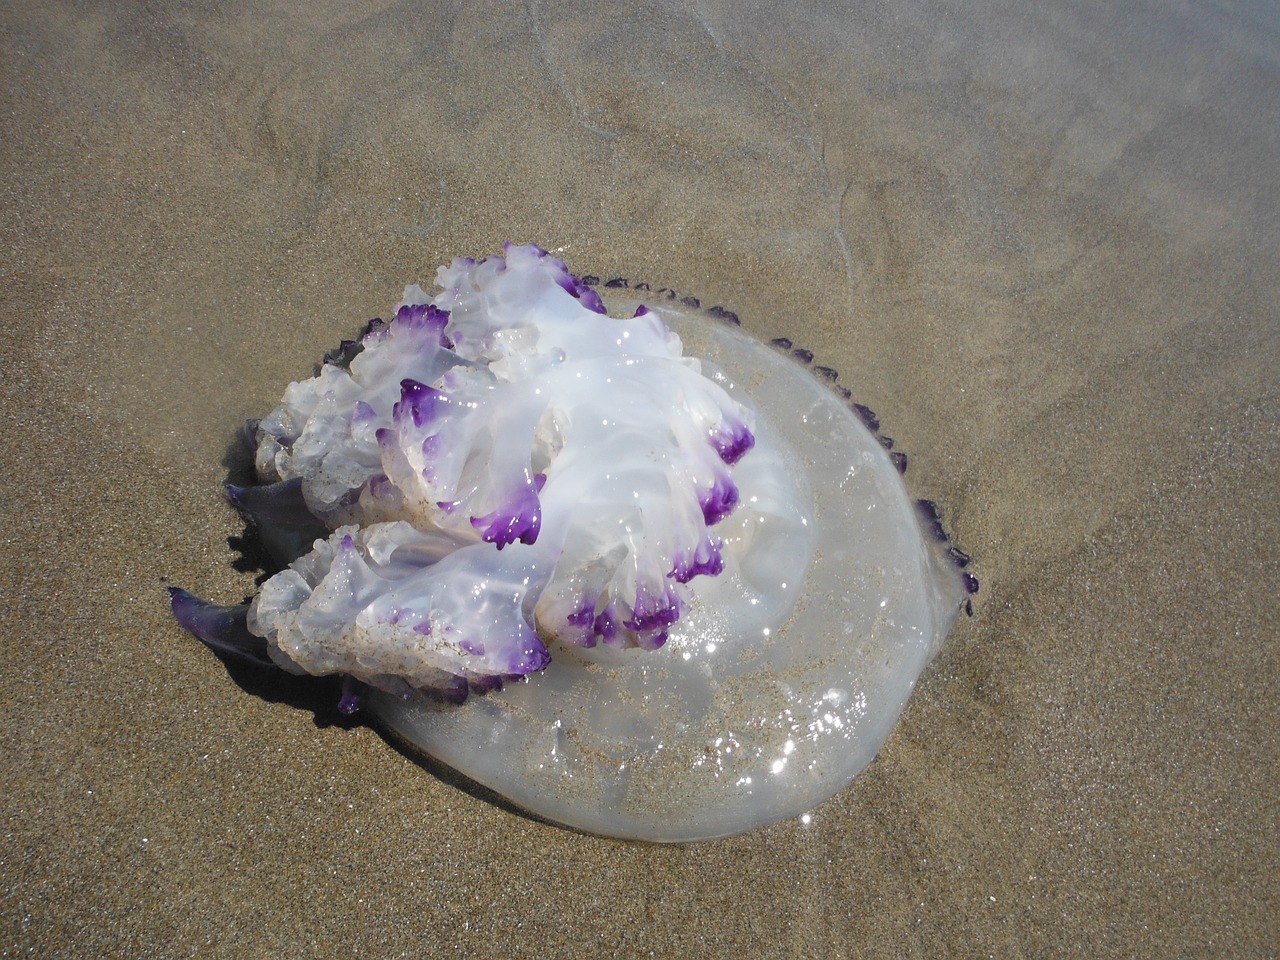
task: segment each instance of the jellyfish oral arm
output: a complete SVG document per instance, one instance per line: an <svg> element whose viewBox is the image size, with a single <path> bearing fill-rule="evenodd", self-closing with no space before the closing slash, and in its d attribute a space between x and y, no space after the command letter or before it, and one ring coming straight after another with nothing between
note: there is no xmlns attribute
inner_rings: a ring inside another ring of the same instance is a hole
<svg viewBox="0 0 1280 960"><path fill-rule="evenodd" d="M279 407L256 426L256 465L266 488L230 488L233 501L252 514L276 548L295 551L288 568L267 582L247 614L247 631L262 638L275 661L318 675L341 673L388 692L453 689L460 679L475 686L544 669L552 659L546 643L659 648L694 601L697 582L724 569L716 526L732 515L741 497L732 472L753 448L753 413L705 376L657 314L641 306L631 317L609 317L596 294L538 247L507 247L504 256L457 260L437 273L441 291L431 299L411 286L391 322L372 326L347 365L328 363L315 378L290 385ZM302 546L311 518L325 526L327 535Z"/></svg>

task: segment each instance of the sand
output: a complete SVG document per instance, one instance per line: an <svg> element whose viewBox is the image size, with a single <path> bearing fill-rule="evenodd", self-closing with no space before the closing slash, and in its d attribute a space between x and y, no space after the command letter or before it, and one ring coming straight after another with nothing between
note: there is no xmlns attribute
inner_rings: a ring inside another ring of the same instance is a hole
<svg viewBox="0 0 1280 960"><path fill-rule="evenodd" d="M320 1L304 4L7 4L0 12L0 201L3 445L4 834L0 850L0 956L481 957L1274 956L1276 943L1280 452L1280 25L1270 4L803 3L397 5ZM734 308L758 337L790 336L836 369L911 456L911 490L937 500L984 584L874 765L810 818L722 842L665 848L582 836L521 817L442 771L420 768L367 725L339 722L328 692L230 670L172 623L163 587L175 583L228 603L252 593L259 570L242 553L243 526L219 495L240 421L270 410L285 384L450 256L493 252L503 240L539 241L584 273L645 279Z"/></svg>

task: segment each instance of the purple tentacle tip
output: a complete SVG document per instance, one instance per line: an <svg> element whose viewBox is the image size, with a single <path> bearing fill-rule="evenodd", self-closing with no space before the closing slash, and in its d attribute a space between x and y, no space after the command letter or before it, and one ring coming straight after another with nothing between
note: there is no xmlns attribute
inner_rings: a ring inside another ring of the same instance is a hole
<svg viewBox="0 0 1280 960"><path fill-rule="evenodd" d="M322 522L308 510L304 497L301 477L266 485L254 486L239 486L228 483L224 488L229 502L239 511L259 524L315 527L322 528Z"/></svg>
<svg viewBox="0 0 1280 960"><path fill-rule="evenodd" d="M359 711L362 705L366 685L360 681L349 675L344 675L341 694L337 709L343 716L350 716Z"/></svg>
<svg viewBox="0 0 1280 960"><path fill-rule="evenodd" d="M541 526L541 508L537 495L539 484L536 480L534 486L524 488L510 505L481 516L471 518L471 525L482 532L482 539L486 542L495 544L499 549L517 540L526 544L532 544L536 542Z"/></svg>
<svg viewBox="0 0 1280 960"><path fill-rule="evenodd" d="M415 427L420 427L441 415L443 409L449 402L447 395L435 388L411 379L403 379L401 383L401 399L393 408L393 418L399 423L405 415L410 416Z"/></svg>
<svg viewBox="0 0 1280 960"><path fill-rule="evenodd" d="M275 666L268 653L266 640L249 632L246 620L249 605L219 606L201 599L181 588L169 587L172 614L180 625L211 649L260 666Z"/></svg>
<svg viewBox="0 0 1280 960"><path fill-rule="evenodd" d="M755 444L755 437L743 422L726 418L711 434L711 442L724 463L731 465L736 464Z"/></svg>
<svg viewBox="0 0 1280 960"><path fill-rule="evenodd" d="M712 527L729 515L737 505L739 500L739 489L726 474L717 477L711 488L699 496L705 524Z"/></svg>

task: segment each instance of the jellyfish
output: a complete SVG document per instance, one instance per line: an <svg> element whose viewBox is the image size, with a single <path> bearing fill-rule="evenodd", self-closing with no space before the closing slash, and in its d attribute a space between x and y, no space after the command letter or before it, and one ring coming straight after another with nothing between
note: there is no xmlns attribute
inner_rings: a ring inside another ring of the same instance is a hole
<svg viewBox="0 0 1280 960"><path fill-rule="evenodd" d="M535 816L581 831L625 839L676 842L726 837L804 813L843 788L872 761L976 585L964 554L950 546L933 503L912 501L901 479L907 462L835 375L786 340L764 345L741 332L735 315L664 290L576 275L540 246L507 244L501 255L457 259L439 269L433 294L409 285L390 322L372 321L362 337L329 356L316 377L289 385L277 409L249 426L258 483L227 490L282 566L248 605L223 608L173 588L171 604L179 623L215 650L298 674L343 676L342 711L363 710L405 748L449 766Z"/></svg>

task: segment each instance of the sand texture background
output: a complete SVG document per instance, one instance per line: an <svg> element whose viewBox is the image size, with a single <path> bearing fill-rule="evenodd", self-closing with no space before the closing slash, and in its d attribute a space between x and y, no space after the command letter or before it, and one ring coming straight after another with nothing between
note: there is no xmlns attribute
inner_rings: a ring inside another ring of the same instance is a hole
<svg viewBox="0 0 1280 960"><path fill-rule="evenodd" d="M610 3L5 3L0 11L0 283L3 505L0 955L46 957L484 957L1275 956L1277 931L1277 637L1280 633L1280 19L1272 2L1022 4L1013 0ZM556 248L577 272L648 279L735 309L758 337L790 336L836 369L912 457L911 490L937 500L984 584L872 768L811 817L727 841L665 848L582 836L526 819L405 757L368 726L339 722L327 695L229 670L170 620L165 584L237 603L261 571L242 561L242 524L219 495L239 423L271 410L286 384L450 256L492 252L507 238Z"/></svg>

